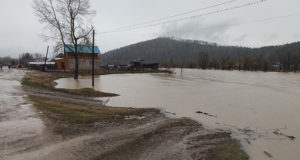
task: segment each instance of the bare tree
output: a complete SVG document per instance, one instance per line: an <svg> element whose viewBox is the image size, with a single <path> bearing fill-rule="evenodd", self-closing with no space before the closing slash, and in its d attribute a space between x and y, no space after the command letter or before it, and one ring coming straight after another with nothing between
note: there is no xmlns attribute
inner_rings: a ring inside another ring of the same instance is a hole
<svg viewBox="0 0 300 160"><path fill-rule="evenodd" d="M96 13L90 9L90 0L33 0L33 8L36 14L39 18L40 22L46 24L46 28L49 29L50 33L44 36L46 40L52 39L56 40L57 44L56 48L67 47L71 51L72 51L75 57L75 66L74 79L78 79L78 71L79 67L78 58L78 46L82 44L87 44L90 38L90 34L93 29L91 22L91 17ZM68 44L73 44L74 48L67 45Z"/></svg>
<svg viewBox="0 0 300 160"><path fill-rule="evenodd" d="M43 56L43 55L39 53L35 53L34 55L33 53L33 57L37 59L41 59Z"/></svg>

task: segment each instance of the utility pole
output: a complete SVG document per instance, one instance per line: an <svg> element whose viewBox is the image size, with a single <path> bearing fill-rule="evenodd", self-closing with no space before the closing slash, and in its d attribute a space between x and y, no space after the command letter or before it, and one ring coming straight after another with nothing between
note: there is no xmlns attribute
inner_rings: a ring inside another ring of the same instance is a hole
<svg viewBox="0 0 300 160"><path fill-rule="evenodd" d="M66 46L64 44L63 48L64 54L64 58L63 65L64 63L63 67L65 73L66 71L66 63L67 65L66 60L66 53L65 48Z"/></svg>
<svg viewBox="0 0 300 160"><path fill-rule="evenodd" d="M19 66L17 66L21 68L21 57L19 53Z"/></svg>
<svg viewBox="0 0 300 160"><path fill-rule="evenodd" d="M45 67L44 65L44 71L46 71L47 63L48 51L49 51L49 47L48 45L47 49L45 61L45 65L44 63Z"/></svg>
<svg viewBox="0 0 300 160"><path fill-rule="evenodd" d="M94 87L94 83L95 69L95 65L94 61L95 57L94 59L95 51L95 32L93 29L93 37L92 52L92 87Z"/></svg>

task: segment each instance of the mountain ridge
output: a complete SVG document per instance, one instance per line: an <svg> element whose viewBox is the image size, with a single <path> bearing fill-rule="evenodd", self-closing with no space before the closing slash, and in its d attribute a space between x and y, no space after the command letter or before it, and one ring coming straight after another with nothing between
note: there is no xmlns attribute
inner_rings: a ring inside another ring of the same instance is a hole
<svg viewBox="0 0 300 160"><path fill-rule="evenodd" d="M227 46L209 42L196 40L191 40L181 39L166 37L162 37L150 40L141 42L120 48L107 52L103 54L101 60L103 64L126 64L132 60L143 59L148 62L171 63L176 66L185 64L184 66L193 64L194 66L198 64L203 54L207 54L209 62L214 61L220 61L221 59L228 58L232 59L232 61L237 61L243 57L255 57L253 58L261 57L267 59L269 63L274 64L279 61L282 54L291 53L296 54L298 59L300 56L300 42L295 42L282 45L267 46L255 48L239 46Z"/></svg>

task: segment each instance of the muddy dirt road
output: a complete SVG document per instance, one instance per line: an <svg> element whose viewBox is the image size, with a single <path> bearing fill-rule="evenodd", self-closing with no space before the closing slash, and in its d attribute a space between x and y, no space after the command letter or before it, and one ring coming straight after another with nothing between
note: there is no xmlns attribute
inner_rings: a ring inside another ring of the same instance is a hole
<svg viewBox="0 0 300 160"><path fill-rule="evenodd" d="M1 90L0 95L0 153L0 159L4 159L8 156L14 154L23 152L39 146L41 144L48 140L49 137L44 124L42 120L37 116L37 112L33 110L31 105L25 98L26 94L22 89L21 85L19 81L24 76L24 71L16 70L9 70L5 68L0 73L0 86Z"/></svg>

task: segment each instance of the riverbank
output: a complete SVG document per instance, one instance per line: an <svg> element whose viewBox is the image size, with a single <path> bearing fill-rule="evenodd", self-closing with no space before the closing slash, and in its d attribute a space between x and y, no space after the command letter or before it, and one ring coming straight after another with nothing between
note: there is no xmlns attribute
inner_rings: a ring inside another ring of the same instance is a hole
<svg viewBox="0 0 300 160"><path fill-rule="evenodd" d="M14 159L107 159L111 160L116 159L183 159L235 160L247 160L248 157L241 149L238 141L231 139L230 133L222 132L216 132L205 129L198 123L186 118L174 119L167 118L156 109L142 109L111 107L106 106L100 101L94 99L83 94L78 94L74 95L69 92L64 92L54 89L55 79L61 75L50 75L53 73L35 73L28 71L23 79L24 90L29 94L28 98L34 105L46 125L55 136L62 137L62 140L53 144L41 144L42 147L24 152L13 156ZM40 80L36 80L36 75Z"/></svg>

